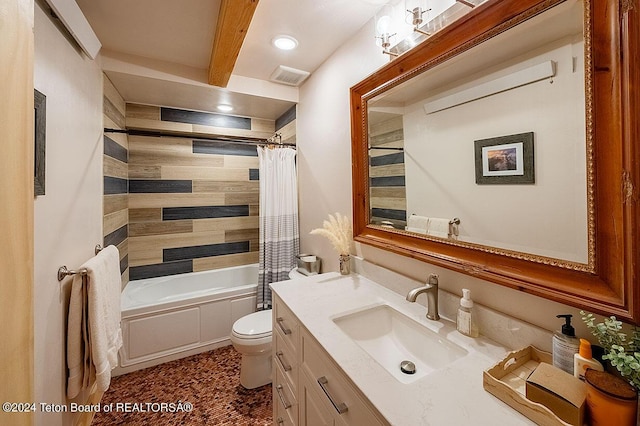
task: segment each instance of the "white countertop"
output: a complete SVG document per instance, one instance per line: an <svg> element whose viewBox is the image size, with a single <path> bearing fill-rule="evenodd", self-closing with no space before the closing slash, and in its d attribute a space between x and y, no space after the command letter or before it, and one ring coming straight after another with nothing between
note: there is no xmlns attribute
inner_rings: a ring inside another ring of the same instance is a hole
<svg viewBox="0 0 640 426"><path fill-rule="evenodd" d="M272 289L295 314L307 330L311 333L368 399L391 424L400 426L427 425L530 425L534 423L483 389L482 372L502 359L510 349L482 336L476 339L467 337L457 332L455 323L445 319L436 322L425 318L426 309L423 305L408 302L400 295L358 274L343 276L334 272L270 284ZM412 383L402 384L373 359L338 327L331 319L337 315L382 303L387 304L467 350L469 354L455 362Z"/></svg>

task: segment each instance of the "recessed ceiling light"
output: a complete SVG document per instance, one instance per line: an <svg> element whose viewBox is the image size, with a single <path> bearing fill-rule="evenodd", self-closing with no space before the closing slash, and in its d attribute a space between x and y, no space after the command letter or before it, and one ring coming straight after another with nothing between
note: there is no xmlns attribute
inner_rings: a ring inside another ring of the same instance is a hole
<svg viewBox="0 0 640 426"><path fill-rule="evenodd" d="M221 104L217 106L217 108L218 110L224 112L229 112L233 110L233 107L229 105L223 104Z"/></svg>
<svg viewBox="0 0 640 426"><path fill-rule="evenodd" d="M272 41L273 45L279 49L284 50L291 50L297 47L298 41L294 38L290 36L284 35L280 35L275 37Z"/></svg>

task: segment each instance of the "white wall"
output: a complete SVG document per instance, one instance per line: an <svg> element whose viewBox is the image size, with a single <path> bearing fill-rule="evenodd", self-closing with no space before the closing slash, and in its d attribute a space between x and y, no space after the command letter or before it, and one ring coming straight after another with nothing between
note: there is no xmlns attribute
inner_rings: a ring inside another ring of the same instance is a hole
<svg viewBox="0 0 640 426"><path fill-rule="evenodd" d="M524 69L532 65L553 61L556 65L556 73L553 77L427 115L423 108L426 98L404 109L405 165L407 189L407 212L424 216L461 219L460 238L467 241L584 263L588 262L587 231L585 117L583 42L573 43L569 37L540 48L531 54L522 56L515 65L505 66L501 74ZM534 132L534 156L535 184L511 185L476 185L475 180L474 140L478 140L529 132ZM497 75L490 73L490 79Z"/></svg>
<svg viewBox="0 0 640 426"><path fill-rule="evenodd" d="M78 267L93 255L94 246L102 241L102 73L98 63L89 59L68 41L37 4L35 10L35 38L34 87L46 96L47 125L46 134L46 195L36 197L35 204L34 268L35 272L34 306L35 340L35 403L63 404L67 402L65 395L66 383L66 319L70 286L70 278L60 283L55 279L58 266L65 265L72 269ZM48 425L72 424L71 414L45 414L38 411L35 424Z"/></svg>
<svg viewBox="0 0 640 426"><path fill-rule="evenodd" d="M297 131L299 174L301 251L316 254L323 258L323 271L336 271L338 267L337 256L326 239L315 235L309 235L309 231L320 226L329 213L351 214L351 169L349 88L385 63L387 59L374 44L370 29L373 24L369 22L347 43L334 53L301 87ZM488 282L364 245L358 245L357 252L367 260L416 279L425 280L429 273L440 273L440 284L442 288L461 295L462 287L470 288L474 298L477 302L550 330L558 329L561 323L554 315L564 313L574 314L577 332L585 330L580 326L578 310Z"/></svg>

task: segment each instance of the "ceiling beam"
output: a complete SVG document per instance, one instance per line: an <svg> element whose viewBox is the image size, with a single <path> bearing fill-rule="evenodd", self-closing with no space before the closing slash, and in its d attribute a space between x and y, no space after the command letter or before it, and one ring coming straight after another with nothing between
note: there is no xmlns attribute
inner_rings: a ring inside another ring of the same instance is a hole
<svg viewBox="0 0 640 426"><path fill-rule="evenodd" d="M215 35L213 43L208 75L208 83L215 86L226 87L234 67L252 18L259 0L222 0L220 6Z"/></svg>

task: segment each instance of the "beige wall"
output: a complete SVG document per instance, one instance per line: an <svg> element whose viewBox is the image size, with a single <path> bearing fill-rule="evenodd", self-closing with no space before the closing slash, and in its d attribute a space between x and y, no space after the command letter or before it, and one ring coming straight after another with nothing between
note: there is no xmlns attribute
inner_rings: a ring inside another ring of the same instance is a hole
<svg viewBox="0 0 640 426"><path fill-rule="evenodd" d="M93 256L94 246L102 241L102 168L103 154L102 131L102 74L98 62L89 59L60 32L40 7L35 6L35 48L34 87L46 95L47 124L46 143L46 194L35 199L35 281L34 296L35 348L35 401L56 404L66 403L65 393L66 369L65 353L66 319L71 279L67 278L60 284L56 278L56 271L60 265L76 268ZM46 414L39 411L36 415L36 423L47 426L70 424L71 414Z"/></svg>
<svg viewBox="0 0 640 426"><path fill-rule="evenodd" d="M351 172L349 88L388 60L375 45L370 29L372 24L368 23L347 43L334 53L301 87L297 124L297 137L299 149L299 175L301 252L318 254L323 260L323 271L338 270L338 258L327 240L321 237L309 235L310 230L320 226L329 213L337 212L351 214ZM357 250L365 259L414 278L424 281L429 273L440 273L440 282L443 289L459 294L463 286L472 290L473 296L477 302L551 330L559 328L560 324L554 315L562 313L573 313L578 321L579 313L575 309L441 268L360 244Z"/></svg>
<svg viewBox="0 0 640 426"><path fill-rule="evenodd" d="M0 267L3 272L0 278L0 322L3 326L0 335L0 402L34 402L33 387L33 308L32 304L33 282L33 81L33 0L0 0L0 97L0 135L3 151L0 161L0 236ZM28 425L33 423L33 414L5 413L0 410L0 425Z"/></svg>

